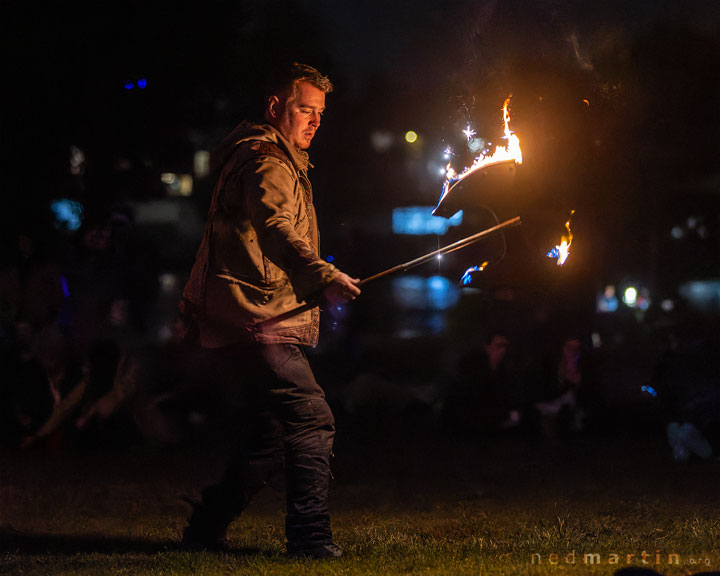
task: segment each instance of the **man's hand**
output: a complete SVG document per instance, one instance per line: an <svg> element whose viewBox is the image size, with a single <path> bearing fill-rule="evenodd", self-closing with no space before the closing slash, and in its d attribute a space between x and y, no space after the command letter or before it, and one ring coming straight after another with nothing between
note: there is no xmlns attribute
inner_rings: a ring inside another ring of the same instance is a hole
<svg viewBox="0 0 720 576"><path fill-rule="evenodd" d="M323 292L323 296L327 303L331 305L339 305L356 298L362 292L358 286L360 278L350 278L347 274L340 272L326 288Z"/></svg>

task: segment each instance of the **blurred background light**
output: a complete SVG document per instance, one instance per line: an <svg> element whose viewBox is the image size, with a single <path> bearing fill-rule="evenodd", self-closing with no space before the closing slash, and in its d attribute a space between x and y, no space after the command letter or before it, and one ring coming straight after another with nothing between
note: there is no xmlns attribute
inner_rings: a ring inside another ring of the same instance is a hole
<svg viewBox="0 0 720 576"><path fill-rule="evenodd" d="M450 309L458 302L460 295L459 288L447 278L440 276L424 277L413 275L406 275L395 278L392 283L393 301L401 308L417 310L442 311Z"/></svg>
<svg viewBox="0 0 720 576"><path fill-rule="evenodd" d="M468 140L467 145L468 148L472 153L477 154L486 147L486 141L481 138L473 137Z"/></svg>
<svg viewBox="0 0 720 576"><path fill-rule="evenodd" d="M596 307L597 312L604 313L615 312L618 310L619 304L614 285L607 285L602 293L598 297Z"/></svg>
<svg viewBox="0 0 720 576"><path fill-rule="evenodd" d="M74 145L70 147L70 170L71 174L76 175L81 175L84 171L84 166L86 159L83 151L77 146Z"/></svg>
<svg viewBox="0 0 720 576"><path fill-rule="evenodd" d="M628 286L625 290L623 294L623 302L628 306L633 307L637 302L638 292L636 288L632 286Z"/></svg>
<svg viewBox="0 0 720 576"><path fill-rule="evenodd" d="M162 173L161 176L161 180L165 185L167 194L171 196L189 196L192 194L193 186L193 177L188 174Z"/></svg>
<svg viewBox="0 0 720 576"><path fill-rule="evenodd" d="M193 163L193 167L194 173L197 178L204 178L208 176L210 172L210 152L206 150L199 150L195 152Z"/></svg>
<svg viewBox="0 0 720 576"><path fill-rule="evenodd" d="M428 235L433 234L444 235L451 226L459 226L462 222L463 214L460 210L450 218L444 218L432 215L433 207L416 207L407 207L395 208L393 211L392 220L393 232L397 234L420 235Z"/></svg>
<svg viewBox="0 0 720 576"><path fill-rule="evenodd" d="M84 209L82 204L73 200L63 198L56 200L51 203L50 208L54 215L54 225L56 229L66 231L76 231L81 227L84 217Z"/></svg>
<svg viewBox="0 0 720 576"><path fill-rule="evenodd" d="M657 398L657 392L654 387L647 385L642 385L641 387L641 391L646 392L652 396Z"/></svg>
<svg viewBox="0 0 720 576"><path fill-rule="evenodd" d="M371 145L375 151L379 153L383 153L387 151L392 147L394 140L393 134L391 132L383 131L373 131L370 136Z"/></svg>
<svg viewBox="0 0 720 576"><path fill-rule="evenodd" d="M678 291L682 297L690 303L695 308L704 311L720 311L720 280L714 279L708 279L706 280L700 280L685 282L679 286Z"/></svg>

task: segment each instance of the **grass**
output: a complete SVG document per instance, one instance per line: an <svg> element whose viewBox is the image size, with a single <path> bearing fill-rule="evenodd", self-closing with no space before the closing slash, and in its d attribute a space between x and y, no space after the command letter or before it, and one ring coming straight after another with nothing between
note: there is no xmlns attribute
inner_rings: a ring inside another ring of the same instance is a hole
<svg viewBox="0 0 720 576"><path fill-rule="evenodd" d="M562 446L507 439L476 445L439 440L413 446L401 435L385 442L382 455L374 452L370 438L344 447L339 444L332 495L333 525L337 542L348 552L344 559L328 561L285 560L281 494L266 490L232 526L229 535L233 548L230 553L186 552L177 545L188 509L179 496L196 494L199 488L220 472L222 459L206 446L181 446L165 450L143 447L110 452L48 454L5 452L0 459L0 575L192 575L428 574L447 575L514 574L613 574L622 567L651 568L662 574L691 574L720 569L720 496L716 489L720 475L720 461L696 462L683 466L672 462L661 438L587 440ZM599 564L587 565L585 554L594 554Z"/></svg>

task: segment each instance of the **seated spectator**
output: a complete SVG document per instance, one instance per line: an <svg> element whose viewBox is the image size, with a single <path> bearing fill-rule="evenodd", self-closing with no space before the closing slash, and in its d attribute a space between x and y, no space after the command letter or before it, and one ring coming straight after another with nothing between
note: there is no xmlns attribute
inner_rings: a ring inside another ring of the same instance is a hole
<svg viewBox="0 0 720 576"><path fill-rule="evenodd" d="M509 381L506 364L506 357L509 344L509 338L499 330L489 333L482 347L470 349L460 360L458 370L458 380L446 398L444 416L445 425L452 431L475 434L493 434L518 426L520 419L516 391Z"/></svg>
<svg viewBox="0 0 720 576"><path fill-rule="evenodd" d="M666 436L676 461L687 461L694 458L707 460L720 450L720 383L717 356L710 338L702 334L701 326L679 326L675 332L669 335L668 346L656 365L651 384L641 388L657 398L666 427Z"/></svg>
<svg viewBox="0 0 720 576"><path fill-rule="evenodd" d="M576 336L568 336L562 343L559 356L551 355L552 361L542 357L531 375L532 404L536 421L541 433L550 437L582 432L586 428L589 403L589 397L592 393L592 389L586 355L581 339Z"/></svg>
<svg viewBox="0 0 720 576"><path fill-rule="evenodd" d="M59 393L58 389L68 377L67 340L59 325L59 316L64 300L63 279L57 266L51 231L41 225L20 224L12 244L7 247L0 270L0 329L3 345L1 360L3 373L0 395L3 413L2 424L3 441L16 446L21 438L34 433L48 416Z"/></svg>

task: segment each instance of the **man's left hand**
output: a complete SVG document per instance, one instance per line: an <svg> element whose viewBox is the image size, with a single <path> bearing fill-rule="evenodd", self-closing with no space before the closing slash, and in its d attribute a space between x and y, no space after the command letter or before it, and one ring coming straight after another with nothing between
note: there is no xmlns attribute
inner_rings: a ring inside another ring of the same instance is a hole
<svg viewBox="0 0 720 576"><path fill-rule="evenodd" d="M360 278L353 278L342 272L340 272L325 289L323 292L324 299L331 305L339 305L354 299L362 292L358 286Z"/></svg>

